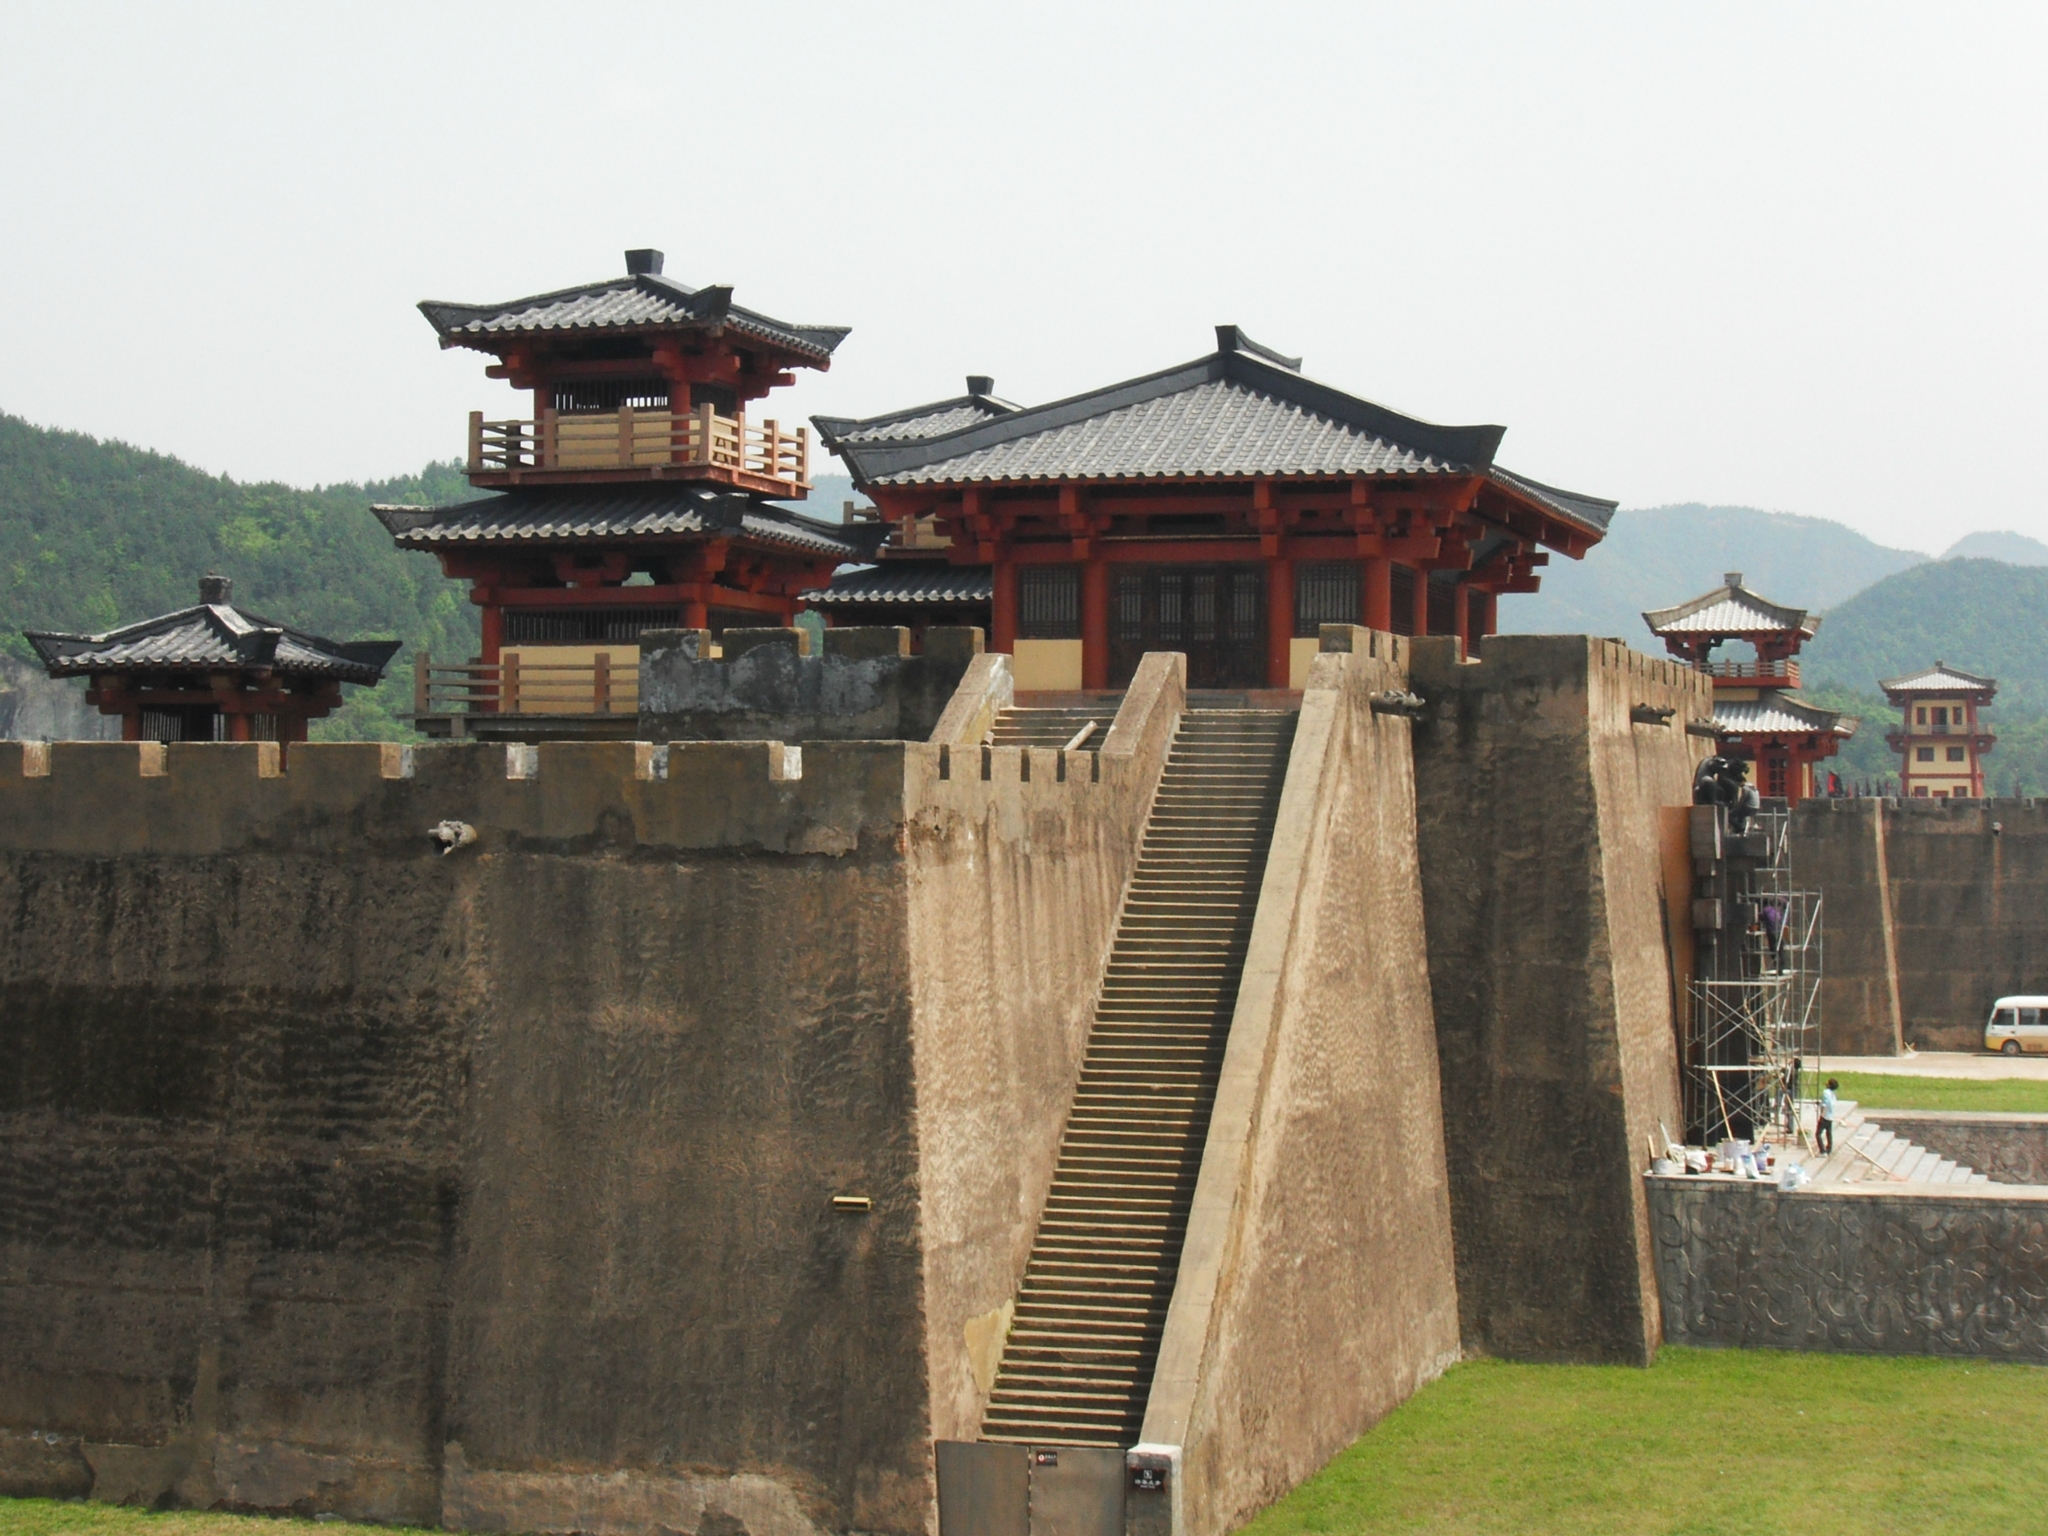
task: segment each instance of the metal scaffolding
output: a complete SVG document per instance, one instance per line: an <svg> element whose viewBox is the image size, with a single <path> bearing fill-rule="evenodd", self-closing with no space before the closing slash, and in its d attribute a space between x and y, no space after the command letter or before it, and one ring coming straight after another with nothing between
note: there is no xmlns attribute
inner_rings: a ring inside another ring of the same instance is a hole
<svg viewBox="0 0 2048 1536"><path fill-rule="evenodd" d="M1802 1139L1801 1105L1821 1050L1822 894L1795 886L1786 844L1790 810L1784 800L1766 799L1738 835L1729 831L1724 807L1694 807L1695 971L1689 988L1685 1050L1685 1108L1688 1140L1700 1144L1781 1136L1789 1143Z"/></svg>

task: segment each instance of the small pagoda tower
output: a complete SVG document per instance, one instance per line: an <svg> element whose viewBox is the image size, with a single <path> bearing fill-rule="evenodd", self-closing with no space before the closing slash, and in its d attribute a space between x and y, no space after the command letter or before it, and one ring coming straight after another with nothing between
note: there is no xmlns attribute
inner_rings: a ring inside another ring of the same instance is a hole
<svg viewBox="0 0 2048 1536"><path fill-rule="evenodd" d="M421 303L444 348L470 348L495 359L484 371L533 394L530 415L514 420L469 416L467 464L471 484L491 494L446 507L376 507L400 547L434 552L448 576L466 581L481 613L481 655L459 665L418 658L415 721L429 735L480 734L525 738L630 735L636 726L639 637L646 630L789 626L806 590L823 587L840 564L868 556L883 530L814 520L779 504L809 492L809 434L749 409L804 368L827 369L846 328L791 324L736 305L730 287L693 288L665 275L660 250L628 250L624 275L496 304Z"/></svg>
<svg viewBox="0 0 2048 1536"><path fill-rule="evenodd" d="M1755 762L1754 783L1761 794L1795 804L1822 791L1816 764L1835 755L1861 724L1857 718L1812 706L1796 695L1800 684L1799 649L1816 634L1821 618L1772 602L1744 588L1741 572L1729 572L1722 587L1674 607L1644 613L1645 622L1673 654L1713 677L1714 721L1723 754ZM1713 660L1713 652L1724 643L1749 642L1756 660Z"/></svg>
<svg viewBox="0 0 2048 1536"><path fill-rule="evenodd" d="M1996 680L1968 674L1937 660L1932 667L1912 675L1879 681L1890 703L1902 710L1902 727L1887 733L1887 745L1901 756L1901 795L1925 798L1983 798L1986 792L1982 760L1993 748L1997 738L1980 724L1979 710L1994 701Z"/></svg>
<svg viewBox="0 0 2048 1536"><path fill-rule="evenodd" d="M401 642L395 640L336 642L241 611L232 605L229 578L208 575L199 581L199 605L99 634L23 631L52 678L87 677L89 702L122 721L124 741L274 741L286 745L307 740L309 723L328 714L341 703L343 684L375 686Z"/></svg>

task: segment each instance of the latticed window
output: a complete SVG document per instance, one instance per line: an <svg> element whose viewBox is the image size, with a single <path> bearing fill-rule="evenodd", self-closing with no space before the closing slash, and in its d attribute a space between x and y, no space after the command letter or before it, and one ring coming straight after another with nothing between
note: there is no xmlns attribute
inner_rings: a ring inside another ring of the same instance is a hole
<svg viewBox="0 0 2048 1536"><path fill-rule="evenodd" d="M1077 639L1081 636L1080 617L1079 568L1071 566L1027 566L1018 570L1018 637L1029 639Z"/></svg>
<svg viewBox="0 0 2048 1536"><path fill-rule="evenodd" d="M679 627L681 610L674 608L614 608L547 610L507 609L503 617L503 641L507 644L542 644L637 643L644 630Z"/></svg>
<svg viewBox="0 0 2048 1536"><path fill-rule="evenodd" d="M615 413L622 407L643 410L666 411L670 404L670 383L664 378L641 378L562 382L553 385L550 390L552 410L562 415Z"/></svg>
<svg viewBox="0 0 2048 1536"><path fill-rule="evenodd" d="M1391 628L1393 633L1411 637L1414 632L1414 597L1417 572L1409 566L1395 565L1390 570Z"/></svg>
<svg viewBox="0 0 2048 1536"><path fill-rule="evenodd" d="M1323 624L1358 624L1361 620L1362 608L1360 567L1354 562L1314 562L1296 566L1294 634L1297 638L1316 638Z"/></svg>

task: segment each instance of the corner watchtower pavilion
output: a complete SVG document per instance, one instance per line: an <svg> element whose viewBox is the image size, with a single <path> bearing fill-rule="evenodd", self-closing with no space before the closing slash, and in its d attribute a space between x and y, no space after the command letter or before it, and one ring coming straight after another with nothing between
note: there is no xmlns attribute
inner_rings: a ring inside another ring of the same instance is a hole
<svg viewBox="0 0 2048 1536"><path fill-rule="evenodd" d="M1912 675L1879 681L1888 701L1903 711L1903 726L1887 734L1887 745L1901 756L1901 794L1909 798L1982 798L1986 792L1982 760L1995 746L1996 737L1982 726L1978 711L1994 700L1997 680L1965 673L1939 662Z"/></svg>
<svg viewBox="0 0 2048 1536"><path fill-rule="evenodd" d="M421 303L443 346L485 352L487 375L533 393L530 415L501 421L470 413L466 464L471 484L492 494L446 507L377 507L400 547L434 552L448 576L471 582L470 598L481 610L481 655L454 667L420 658L414 711L421 730L442 736L470 731L521 737L629 734L634 721L640 634L649 629L787 626L805 590L825 586L837 565L866 555L881 532L813 520L776 503L804 498L809 488L809 433L748 409L805 368L826 369L847 328L787 323L735 304L730 286L693 288L665 275L659 250L628 250L624 275L500 303Z"/></svg>
<svg viewBox="0 0 2048 1536"><path fill-rule="evenodd" d="M1834 755L1859 727L1859 719L1816 707L1796 696L1801 681L1798 651L1817 632L1822 619L1803 610L1775 603L1745 588L1741 572L1728 572L1722 587L1670 608L1646 612L1643 619L1671 653L1711 676L1714 688L1714 721L1723 753L1755 761L1758 791L1794 804L1819 792L1815 764ZM1722 644L1747 641L1754 649L1755 660L1713 660L1713 652Z"/></svg>

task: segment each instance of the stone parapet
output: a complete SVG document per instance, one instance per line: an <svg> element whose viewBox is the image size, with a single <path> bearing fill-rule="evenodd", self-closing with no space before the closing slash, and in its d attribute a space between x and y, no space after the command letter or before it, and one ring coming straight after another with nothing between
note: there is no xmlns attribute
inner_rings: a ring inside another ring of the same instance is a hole
<svg viewBox="0 0 2048 1536"><path fill-rule="evenodd" d="M640 734L650 739L779 739L792 742L874 739L922 740L929 736L983 643L980 630L935 628L927 633L923 653L912 655L909 630L896 627L827 629L822 654L810 655L810 632L799 628L731 630L724 636L721 656L713 658L707 631L651 631L642 637L639 682Z"/></svg>

